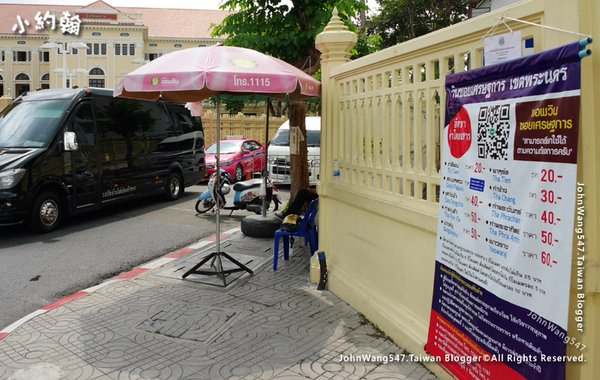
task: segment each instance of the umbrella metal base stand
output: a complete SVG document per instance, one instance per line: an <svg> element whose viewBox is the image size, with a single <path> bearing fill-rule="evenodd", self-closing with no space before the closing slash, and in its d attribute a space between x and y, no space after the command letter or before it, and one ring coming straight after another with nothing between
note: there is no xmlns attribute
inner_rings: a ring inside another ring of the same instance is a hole
<svg viewBox="0 0 600 380"><path fill-rule="evenodd" d="M203 259L188 271L182 275L183 279L192 274L216 276L222 279L223 283L223 287L227 287L227 276L232 273L240 272L244 271L253 274L253 271L246 266L235 259L225 252L212 252ZM237 266L237 268L229 269L223 269L222 260L224 258ZM211 260L210 266L214 270L199 270L200 267L209 261ZM217 266L213 265L218 258L219 262Z"/></svg>
<svg viewBox="0 0 600 380"><path fill-rule="evenodd" d="M216 276L222 279L223 283L223 287L227 287L227 276L233 273L245 271L253 275L253 271L226 253L221 251L220 238L220 210L226 202L222 190L220 180L221 167L220 166L220 147L221 143L220 132L220 96L217 96L217 101L216 108L217 112L216 127L216 164L214 182L212 190L212 198L215 202L216 232L216 251L209 254L196 265L182 275L183 279L192 274ZM223 259L226 259L235 265L236 267L232 269L223 269ZM210 260L211 270L199 270L200 267ZM209 180L209 187L211 186Z"/></svg>

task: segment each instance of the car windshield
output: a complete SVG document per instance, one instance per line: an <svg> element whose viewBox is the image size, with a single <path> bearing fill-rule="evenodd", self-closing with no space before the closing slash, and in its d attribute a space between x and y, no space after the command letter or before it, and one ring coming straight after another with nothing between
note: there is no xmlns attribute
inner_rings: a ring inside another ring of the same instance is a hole
<svg viewBox="0 0 600 380"><path fill-rule="evenodd" d="M60 120L64 113L69 103L69 99L63 99L59 100L46 100L26 102L16 102L11 104L0 113L0 148L36 148L43 147L49 144L50 140L56 129Z"/></svg>
<svg viewBox="0 0 600 380"><path fill-rule="evenodd" d="M289 144L289 129L279 129L276 133L272 141L271 141L270 145L279 146L288 146Z"/></svg>
<svg viewBox="0 0 600 380"><path fill-rule="evenodd" d="M308 138L307 141L307 146L310 147L320 147L320 130L308 130L307 133Z"/></svg>
<svg viewBox="0 0 600 380"><path fill-rule="evenodd" d="M271 145L276 146L289 146L289 129L280 129L276 134L272 141L271 140ZM307 147L320 147L320 130L308 130L307 133L308 138L307 141Z"/></svg>
<svg viewBox="0 0 600 380"><path fill-rule="evenodd" d="M220 154L228 154L237 153L240 149L241 142L240 144L240 142L222 141L221 140L220 147ZM216 154L217 152L217 145L216 143L212 145L204 152L211 154Z"/></svg>

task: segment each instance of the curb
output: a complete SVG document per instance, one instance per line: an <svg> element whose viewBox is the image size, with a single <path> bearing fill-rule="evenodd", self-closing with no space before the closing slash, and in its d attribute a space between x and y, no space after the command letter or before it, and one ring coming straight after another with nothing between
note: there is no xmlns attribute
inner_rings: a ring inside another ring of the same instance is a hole
<svg viewBox="0 0 600 380"><path fill-rule="evenodd" d="M0 331L0 342L9 335L9 334L30 320L38 316L86 296L104 287L117 282L129 280L191 254L199 250L216 242L216 234L213 234L191 245L169 253L161 257L122 273L97 285L88 288L64 297L29 314L11 324ZM221 233L220 236L221 240L227 239L240 230L239 226Z"/></svg>

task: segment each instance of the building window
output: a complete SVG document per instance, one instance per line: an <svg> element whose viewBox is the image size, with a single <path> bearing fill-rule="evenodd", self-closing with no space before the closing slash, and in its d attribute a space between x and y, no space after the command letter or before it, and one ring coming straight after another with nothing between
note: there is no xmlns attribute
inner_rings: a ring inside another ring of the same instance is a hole
<svg viewBox="0 0 600 380"><path fill-rule="evenodd" d="M104 71L100 68L92 68L89 73L89 75L105 75Z"/></svg>
<svg viewBox="0 0 600 380"><path fill-rule="evenodd" d="M3 96L4 94L3 81L3 77L4 76L0 75L0 96Z"/></svg>
<svg viewBox="0 0 600 380"><path fill-rule="evenodd" d="M87 54L90 55L106 55L107 48L105 43L98 43L90 44L92 43L87 43L88 48L87 50Z"/></svg>
<svg viewBox="0 0 600 380"><path fill-rule="evenodd" d="M92 32L92 36L100 36L102 35L101 32Z"/></svg>
<svg viewBox="0 0 600 380"><path fill-rule="evenodd" d="M177 48L181 48L182 46L182 44L174 44L174 47Z"/></svg>
<svg viewBox="0 0 600 380"><path fill-rule="evenodd" d="M124 37L128 37L129 35L129 33L124 32L119 34L121 35L119 36Z"/></svg>
<svg viewBox="0 0 600 380"><path fill-rule="evenodd" d="M105 88L105 73L103 69L96 67L92 68L89 72L90 77L89 82L89 87L104 88Z"/></svg>
<svg viewBox="0 0 600 380"><path fill-rule="evenodd" d="M150 61L151 61L160 57L160 54L158 53L146 53L145 56L145 60Z"/></svg>
<svg viewBox="0 0 600 380"><path fill-rule="evenodd" d="M151 43L150 42L149 47L157 47L157 44L155 43Z"/></svg>
<svg viewBox="0 0 600 380"><path fill-rule="evenodd" d="M50 76L49 78L49 73L45 73L47 74L42 75L40 82L40 88L43 89L49 89L50 87L49 82Z"/></svg>
<svg viewBox="0 0 600 380"><path fill-rule="evenodd" d="M3 62L5 61L5 51L2 51L0 57L0 61Z"/></svg>
<svg viewBox="0 0 600 380"><path fill-rule="evenodd" d="M134 56L135 54L135 44L115 44L115 55L122 55L126 56L127 55Z"/></svg>
<svg viewBox="0 0 600 380"><path fill-rule="evenodd" d="M13 61L16 62L30 62L31 60L31 52L29 51L14 51L13 54Z"/></svg>
<svg viewBox="0 0 600 380"><path fill-rule="evenodd" d="M42 62L50 62L50 53L47 51L40 51L39 54L39 61Z"/></svg>
<svg viewBox="0 0 600 380"><path fill-rule="evenodd" d="M27 74L23 73L22 73L15 75L15 95L18 96L24 93L25 92L30 91L30 78Z"/></svg>
<svg viewBox="0 0 600 380"><path fill-rule="evenodd" d="M90 78L89 81L89 87L104 88L105 86L105 80L103 79L95 79Z"/></svg>

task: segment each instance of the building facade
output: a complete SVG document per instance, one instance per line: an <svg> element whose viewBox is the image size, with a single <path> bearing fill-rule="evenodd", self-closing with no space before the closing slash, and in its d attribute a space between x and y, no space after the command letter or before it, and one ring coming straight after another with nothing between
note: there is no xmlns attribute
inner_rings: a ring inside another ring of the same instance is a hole
<svg viewBox="0 0 600 380"><path fill-rule="evenodd" d="M76 6L23 4L0 4L0 96L16 97L25 91L48 88L82 86L113 88L128 73L145 63L172 51L193 47L213 45L223 40L210 37L211 27L220 23L229 13L224 11L182 9L113 7L105 1L97 1L87 5Z"/></svg>

